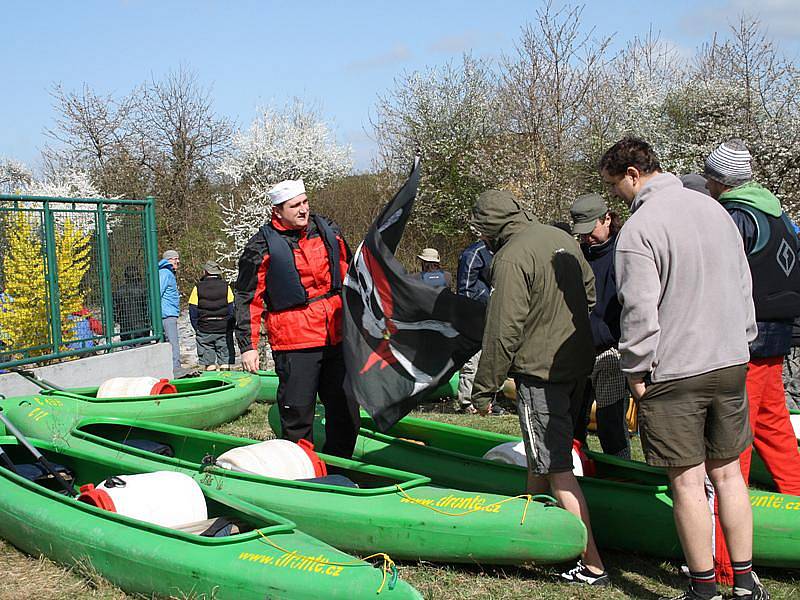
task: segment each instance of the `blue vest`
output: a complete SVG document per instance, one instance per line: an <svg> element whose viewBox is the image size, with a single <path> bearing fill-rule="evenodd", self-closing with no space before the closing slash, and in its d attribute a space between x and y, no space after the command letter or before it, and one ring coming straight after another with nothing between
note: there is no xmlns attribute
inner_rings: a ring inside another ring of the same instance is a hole
<svg viewBox="0 0 800 600"><path fill-rule="evenodd" d="M294 259L293 251L290 242L278 231L269 224L262 226L260 230L265 239L270 258L266 279L265 301L269 311L274 312L306 305L311 302L336 295L341 292L342 280L340 269L340 259L339 244L335 233L325 220L312 213L311 218L317 229L327 250L331 281L331 289L324 295L309 299L307 291L303 286Z"/></svg>

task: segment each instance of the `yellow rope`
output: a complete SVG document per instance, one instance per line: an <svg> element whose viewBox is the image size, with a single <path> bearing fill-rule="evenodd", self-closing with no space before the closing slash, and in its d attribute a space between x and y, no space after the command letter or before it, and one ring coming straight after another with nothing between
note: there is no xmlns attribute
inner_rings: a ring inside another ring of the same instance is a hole
<svg viewBox="0 0 800 600"><path fill-rule="evenodd" d="M346 567L351 566L364 566L364 562L373 558L381 558L383 562L381 567L382 571L382 581L376 593L380 594L386 584L389 572L393 575L389 585L390 590L394 588L398 575L396 564L386 553L374 553L361 560L357 560L350 562L325 562L315 557L313 557L297 554L298 558L325 565L330 565ZM276 549L286 554L292 553L274 542L259 529L256 530L264 541Z"/></svg>
<svg viewBox="0 0 800 600"><path fill-rule="evenodd" d="M507 498L503 500L476 508L474 508L458 513L447 512L430 505L423 500L415 498L411 496L396 483L395 486L400 495L409 501L420 506L433 510L433 511L446 516L460 517L475 512L484 512L489 508L502 505L507 502L517 499L524 499L526 500L520 525L524 524L527 513L528 507L533 498L531 494L523 494Z"/></svg>

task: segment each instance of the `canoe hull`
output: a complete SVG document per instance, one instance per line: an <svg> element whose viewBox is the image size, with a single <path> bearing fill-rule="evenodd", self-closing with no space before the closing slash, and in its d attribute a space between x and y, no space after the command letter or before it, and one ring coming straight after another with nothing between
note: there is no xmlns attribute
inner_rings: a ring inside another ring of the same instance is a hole
<svg viewBox="0 0 800 600"><path fill-rule="evenodd" d="M0 536L32 556L43 555L58 563L70 566L76 564L97 572L126 591L148 595L244 599L282 598L286 599L332 597L347 599L356 595L373 596L381 584L382 576L380 571L297 530L290 521L231 498L221 492L205 490L206 498L265 524L260 530L222 538L203 538L116 515L49 491L0 469ZM395 589L383 591L387 598L421 598L413 589L401 580ZM63 464L82 464L80 451L56 454ZM36 445L44 451L53 450L48 444L37 440ZM319 557L318 563L302 557ZM2 444L12 444L6 437Z"/></svg>
<svg viewBox="0 0 800 600"><path fill-rule="evenodd" d="M472 493L432 486L428 478L325 455L321 455L332 471L348 476L361 483L361 487L354 488L310 482L281 480L216 468L203 468L199 461L207 454L218 456L227 450L255 442L224 435L144 422L106 419L87 419L77 426L68 440L70 447L80 447L95 454L109 454L121 465L181 470L194 477L201 485L224 491L241 499L290 518L304 531L337 547L360 554L367 554L380 550L400 559L492 564L555 563L571 560L581 554L586 545L586 531L579 519L556 507L490 493ZM120 445L122 439L145 439L165 443L176 449L177 457L167 458Z"/></svg>
<svg viewBox="0 0 800 600"><path fill-rule="evenodd" d="M222 372L211 376L174 380L179 393L157 396L97 399L93 396L98 388L77 388L66 392L49 390L33 395L8 398L0 403L5 413L24 434L44 439L52 439L65 436L81 417L108 416L146 419L152 421L197 428L206 428L215 426L233 419L245 412L258 393L259 381L256 376L239 372Z"/></svg>
<svg viewBox="0 0 800 600"><path fill-rule="evenodd" d="M525 489L527 473L524 467L495 463L481 458L490 447L509 441L520 441L518 437L482 431L426 420L406 417L387 432L396 436L383 434L367 429L371 421L362 412L362 427L353 456L368 463L419 472L431 478L434 483L458 489L481 491L488 489L507 495L516 494ZM579 480L591 512L593 533L600 546L666 558L682 558L682 552L673 519L671 499L664 470L602 454L589 453L606 479L585 476ZM750 495L754 521L753 563L761 565L794 568L800 567L800 521L797 517L800 506L800 498L751 490ZM324 438L324 427L319 417L315 422L315 439L319 444ZM277 411L270 411L270 426L280 429ZM422 445L397 438L420 441Z"/></svg>

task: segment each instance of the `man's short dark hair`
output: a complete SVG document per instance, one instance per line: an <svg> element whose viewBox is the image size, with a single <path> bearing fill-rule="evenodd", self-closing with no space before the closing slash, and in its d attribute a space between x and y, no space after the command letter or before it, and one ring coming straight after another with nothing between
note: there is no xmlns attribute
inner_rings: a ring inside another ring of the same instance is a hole
<svg viewBox="0 0 800 600"><path fill-rule="evenodd" d="M612 177L624 174L629 167L635 167L641 174L646 175L661 170L659 159L649 143L641 139L629 136L620 140L604 153L599 163L599 171L606 170Z"/></svg>

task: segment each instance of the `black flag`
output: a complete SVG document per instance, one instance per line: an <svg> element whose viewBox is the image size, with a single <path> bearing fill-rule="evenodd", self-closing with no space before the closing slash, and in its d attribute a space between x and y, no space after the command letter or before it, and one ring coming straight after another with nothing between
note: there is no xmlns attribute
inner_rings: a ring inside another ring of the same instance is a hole
<svg viewBox="0 0 800 600"><path fill-rule="evenodd" d="M436 288L408 275L394 255L413 206L419 181L419 160L416 158L412 172L405 184L378 216L352 259L344 284L344 356L347 370L345 388L371 416L382 432L389 428L416 406L429 390L448 380L481 346L485 307L482 303L454 294L446 288Z"/></svg>

